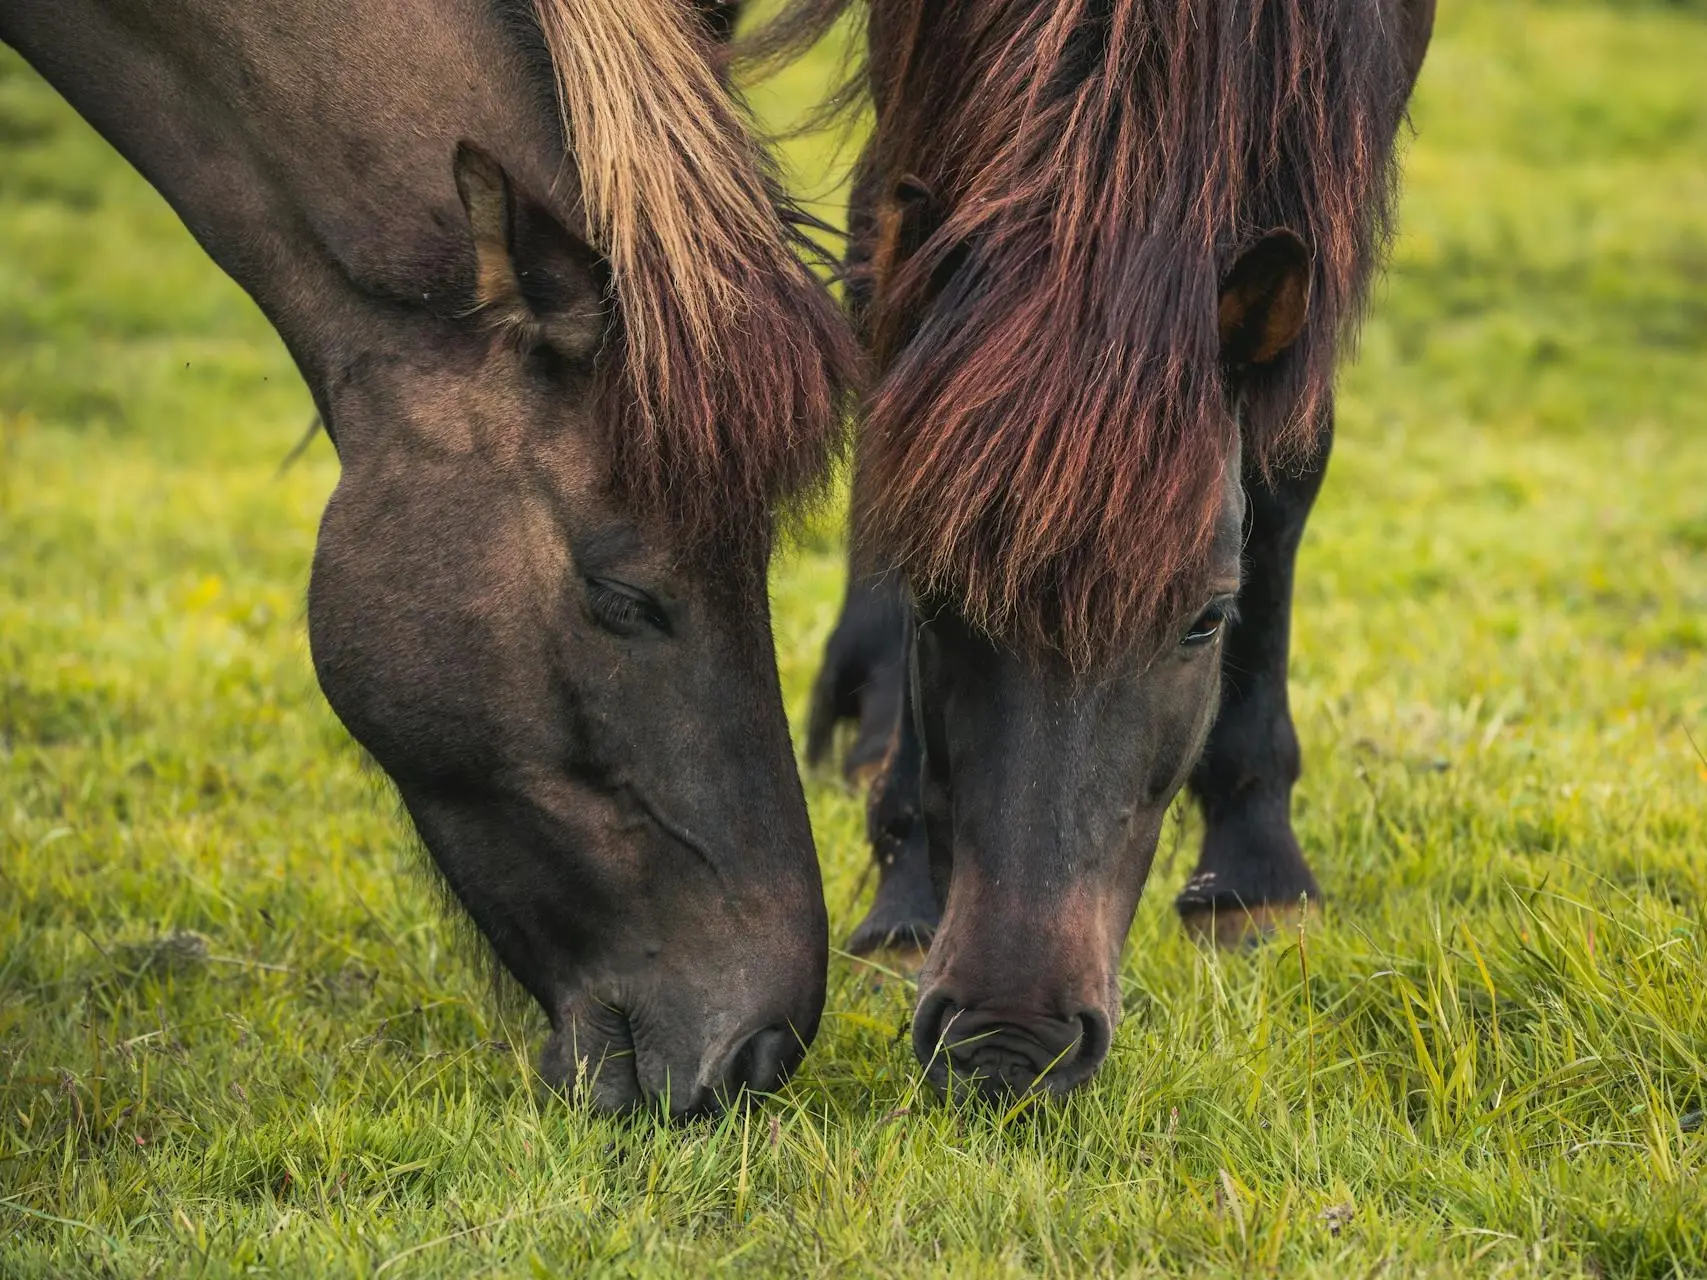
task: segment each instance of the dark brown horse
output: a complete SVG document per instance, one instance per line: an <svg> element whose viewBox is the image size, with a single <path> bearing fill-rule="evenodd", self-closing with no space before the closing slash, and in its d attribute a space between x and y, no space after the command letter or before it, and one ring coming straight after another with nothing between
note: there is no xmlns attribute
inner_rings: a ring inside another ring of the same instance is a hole
<svg viewBox="0 0 1707 1280"><path fill-rule="evenodd" d="M880 376L859 436L851 588L815 698L809 746L821 757L839 717L862 719L850 766L890 753L869 811L880 889L853 949L928 942L913 1044L934 1078L974 1077L987 1089L1070 1088L1096 1071L1120 1011L1119 957L1169 803L1189 779L1208 819L1200 864L1178 904L1189 921L1227 940L1318 893L1289 822L1290 793L1301 767L1285 687L1293 558L1328 456L1335 359L1354 328L1388 232L1396 134L1432 28L1433 0L869 0L865 82L877 122L858 168L852 214L854 301ZM772 52L820 34L848 0L805 0L771 33Z"/></svg>
<svg viewBox="0 0 1707 1280"><path fill-rule="evenodd" d="M775 1086L799 1059L820 1018L828 946L820 881L780 696L767 609L766 568L774 509L822 475L839 425L839 390L855 356L838 312L800 260L790 212L715 75L707 31L683 0L276 0L10 0L0 8L0 39L18 49L169 201L211 256L255 298L293 353L341 457L341 479L322 520L309 597L310 636L318 679L338 716L391 777L443 876L504 964L545 1009L553 1028L542 1070L613 1108L664 1097L677 1113L708 1109L737 1088Z"/></svg>

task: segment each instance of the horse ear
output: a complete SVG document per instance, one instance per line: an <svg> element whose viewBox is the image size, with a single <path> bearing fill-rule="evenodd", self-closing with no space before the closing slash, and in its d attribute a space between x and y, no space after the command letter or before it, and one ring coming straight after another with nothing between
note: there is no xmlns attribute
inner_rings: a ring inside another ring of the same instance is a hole
<svg viewBox="0 0 1707 1280"><path fill-rule="evenodd" d="M1311 292L1312 256L1300 237L1288 229L1270 231L1239 256L1223 281L1219 304L1219 329L1223 363L1230 365L1264 364L1273 360L1297 338L1307 319Z"/></svg>
<svg viewBox="0 0 1707 1280"><path fill-rule="evenodd" d="M542 205L520 189L492 156L465 141L457 147L454 169L456 185L470 228L476 260L476 305L496 326L509 330L525 345L546 347L571 360L590 360L603 342L608 319L605 303L609 272L602 258L583 240L567 229Z"/></svg>
<svg viewBox="0 0 1707 1280"><path fill-rule="evenodd" d="M877 213L878 232L873 257L874 272L880 293L884 282L925 244L940 220L934 195L923 181L910 174L901 178L889 194L879 202Z"/></svg>

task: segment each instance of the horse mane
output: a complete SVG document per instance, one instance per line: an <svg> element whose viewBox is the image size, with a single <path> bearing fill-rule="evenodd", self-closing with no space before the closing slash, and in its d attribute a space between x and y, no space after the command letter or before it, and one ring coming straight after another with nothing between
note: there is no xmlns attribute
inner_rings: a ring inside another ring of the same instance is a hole
<svg viewBox="0 0 1707 1280"><path fill-rule="evenodd" d="M821 253L802 230L811 221L788 200L739 103L719 77L722 60L698 11L684 0L530 0L552 69L567 143L577 165L591 242L610 267L621 338L600 359L599 396L610 429L615 486L639 502L668 516L692 542L713 544L769 529L778 506L822 484L843 433L845 395L861 359L846 322L808 263Z"/></svg>
<svg viewBox="0 0 1707 1280"><path fill-rule="evenodd" d="M1412 79L1394 0L866 0L870 34L864 77L877 122L860 164L861 182L879 196L865 327L879 364L857 448L861 527L925 594L953 601L975 625L1028 651L1054 650L1081 667L1152 641L1201 605L1224 472L1243 442L1245 463L1270 471L1300 456L1328 422L1336 356L1353 333L1387 239L1394 189L1394 143ZM1272 364L1233 377L1221 364L1216 310L1220 285L1237 254L1267 230L1292 228L1314 252L1311 313L1299 339ZM851 0L800 0L754 47L764 60L787 56L830 28ZM899 187L927 199L930 218L910 232L892 197Z"/></svg>

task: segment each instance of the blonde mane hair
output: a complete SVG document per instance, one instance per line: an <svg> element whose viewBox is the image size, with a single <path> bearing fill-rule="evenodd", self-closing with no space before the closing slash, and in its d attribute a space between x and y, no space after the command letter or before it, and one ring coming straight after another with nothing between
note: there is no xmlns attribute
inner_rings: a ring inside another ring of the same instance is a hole
<svg viewBox="0 0 1707 1280"><path fill-rule="evenodd" d="M807 261L817 253L719 72L720 58L693 7L684 0L531 0L553 68L567 142L578 169L591 240L610 265L621 326L620 342L604 359L602 378L618 481L638 498L662 508L695 535L728 535L739 522L767 527L776 504L821 480L843 431L843 397L860 359L845 320Z"/></svg>

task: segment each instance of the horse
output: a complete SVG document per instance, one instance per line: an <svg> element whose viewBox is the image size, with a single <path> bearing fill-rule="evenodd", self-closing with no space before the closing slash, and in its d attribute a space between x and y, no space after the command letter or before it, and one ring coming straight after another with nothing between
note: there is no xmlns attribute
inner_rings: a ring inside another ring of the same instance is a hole
<svg viewBox="0 0 1707 1280"><path fill-rule="evenodd" d="M1398 132L1433 29L1432 0L864 0L866 57L856 90L874 109L873 131L856 164L849 224L850 300L876 379L858 427L848 594L813 695L808 758L826 757L839 719L858 719L849 772L881 766L869 798L868 833L879 875L875 901L849 943L856 954L899 948L923 959L911 1043L934 1084L986 1094L1063 1093L1090 1078L1105 1058L1120 1010L1119 959L1170 803L1188 784L1207 820L1198 866L1176 903L1187 925L1230 946L1275 927L1320 893L1289 820L1301 759L1285 690L1294 557L1330 453L1334 363L1353 335L1389 234ZM798 0L754 46L759 58L784 58L823 35L854 0Z"/></svg>
<svg viewBox="0 0 1707 1280"><path fill-rule="evenodd" d="M679 0L285 0L261 6L234 0L12 0L0 9L0 32L167 200L211 257L255 299L294 357L341 462L319 529L306 606L313 665L330 707L392 782L437 871L499 960L549 1020L539 1073L606 1111L661 1105L677 1116L715 1111L737 1093L775 1088L801 1059L822 1015L829 941L819 871L780 693L765 578L776 517L824 477L843 427L842 395L860 357L842 314L807 262L803 228L724 83L713 40L728 6Z"/></svg>

